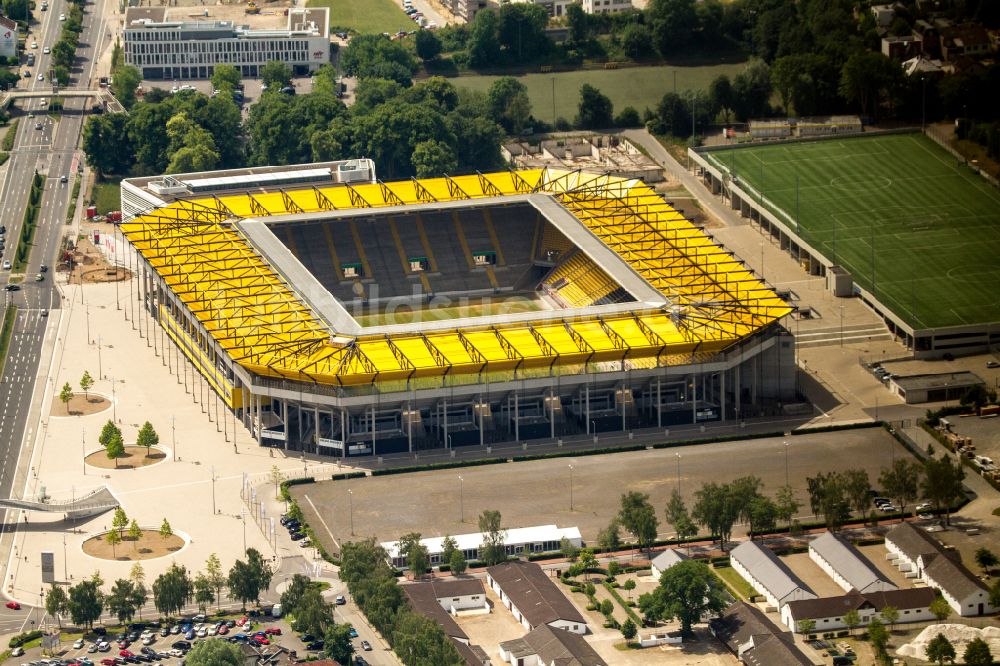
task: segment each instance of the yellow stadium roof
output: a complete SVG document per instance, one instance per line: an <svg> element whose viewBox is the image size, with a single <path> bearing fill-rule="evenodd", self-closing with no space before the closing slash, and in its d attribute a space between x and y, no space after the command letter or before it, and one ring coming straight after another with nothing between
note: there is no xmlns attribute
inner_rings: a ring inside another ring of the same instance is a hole
<svg viewBox="0 0 1000 666"><path fill-rule="evenodd" d="M122 232L236 363L258 375L345 386L459 374L523 370L628 360L643 367L662 359L721 350L789 313L792 309L738 261L694 226L641 181L572 171L545 169L359 185L290 188L276 192L203 197L177 201L122 224ZM427 333L346 337L331 330L237 230L240 219L494 197L526 193L549 193L671 302L668 308L649 309L641 304L631 313L470 328L455 320L455 328Z"/></svg>

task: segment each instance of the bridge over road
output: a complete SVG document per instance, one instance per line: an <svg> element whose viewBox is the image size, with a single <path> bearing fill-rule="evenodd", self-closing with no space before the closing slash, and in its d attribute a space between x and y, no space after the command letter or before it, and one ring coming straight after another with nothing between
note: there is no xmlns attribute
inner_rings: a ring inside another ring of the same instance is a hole
<svg viewBox="0 0 1000 666"><path fill-rule="evenodd" d="M68 501L50 502L43 499L37 500L15 499L0 499L0 507L51 513L63 513L68 518L81 518L94 516L113 509L119 506L119 502L105 485L80 497Z"/></svg>
<svg viewBox="0 0 1000 666"><path fill-rule="evenodd" d="M94 90L82 89L59 89L54 87L50 90L12 90L0 93L0 109L5 108L15 100L24 98L29 99L37 98L66 97L95 97L101 102L106 111L113 113L126 113L125 109L109 90L103 88Z"/></svg>

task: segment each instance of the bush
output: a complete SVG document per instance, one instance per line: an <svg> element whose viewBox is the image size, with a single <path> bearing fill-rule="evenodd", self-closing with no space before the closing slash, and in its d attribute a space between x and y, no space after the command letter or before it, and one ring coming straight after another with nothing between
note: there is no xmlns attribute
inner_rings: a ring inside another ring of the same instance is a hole
<svg viewBox="0 0 1000 666"><path fill-rule="evenodd" d="M303 477L305 478L291 479L287 480L282 483L282 486L289 486L310 484L315 483L315 477Z"/></svg>
<svg viewBox="0 0 1000 666"><path fill-rule="evenodd" d="M362 478L366 476L366 472L351 472L349 473L339 473L331 475L331 480L337 481L338 480L346 480L358 478Z"/></svg>
<svg viewBox="0 0 1000 666"><path fill-rule="evenodd" d="M20 647L27 643L42 637L44 632L40 630L35 630L20 634L19 634L11 638L9 642L9 647L12 648Z"/></svg>

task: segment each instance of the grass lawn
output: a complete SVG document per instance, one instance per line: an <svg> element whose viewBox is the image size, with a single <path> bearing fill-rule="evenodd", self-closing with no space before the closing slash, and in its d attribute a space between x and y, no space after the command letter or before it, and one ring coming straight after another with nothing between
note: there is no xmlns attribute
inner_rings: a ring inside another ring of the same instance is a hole
<svg viewBox="0 0 1000 666"><path fill-rule="evenodd" d="M750 584L731 567L718 567L711 570L726 583L730 590L743 599L746 600L757 594Z"/></svg>
<svg viewBox="0 0 1000 666"><path fill-rule="evenodd" d="M843 265L856 282L917 330L1000 321L1000 215L1000 193L924 135L912 133L731 149L707 152L709 160L734 175L745 190L760 198L807 242L834 263Z"/></svg>
<svg viewBox="0 0 1000 666"><path fill-rule="evenodd" d="M120 195L120 186L118 182L107 181L94 184L90 199L97 208L97 213L103 215L110 211L116 211L120 209L121 202Z"/></svg>
<svg viewBox="0 0 1000 666"><path fill-rule="evenodd" d="M355 315L355 320L364 327L412 323L416 321L434 321L492 315L497 315L536 311L541 308L537 301L520 296L509 297L492 297L481 299L469 299L465 302L454 305L457 301L442 299L442 303L437 304L432 301L429 307L415 310L408 305L392 306L388 311Z"/></svg>
<svg viewBox="0 0 1000 666"><path fill-rule="evenodd" d="M743 70L744 64L738 63L691 67L659 66L626 68L614 70L595 70L529 74L518 77L528 89L534 116L551 123L557 116L572 121L578 110L581 86L588 82L610 98L616 114L627 106L632 106L642 113L645 108L654 109L665 93L673 90L675 71L677 90L681 92L692 90L705 91L712 80L723 73L732 77ZM459 76L450 80L455 86L485 91L498 76ZM553 116L553 81L555 81L555 113Z"/></svg>
<svg viewBox="0 0 1000 666"><path fill-rule="evenodd" d="M308 0L307 7L330 7L330 27L356 31L360 33L378 33L387 32L394 33L400 30L413 30L416 24L402 11L401 5L391 0Z"/></svg>

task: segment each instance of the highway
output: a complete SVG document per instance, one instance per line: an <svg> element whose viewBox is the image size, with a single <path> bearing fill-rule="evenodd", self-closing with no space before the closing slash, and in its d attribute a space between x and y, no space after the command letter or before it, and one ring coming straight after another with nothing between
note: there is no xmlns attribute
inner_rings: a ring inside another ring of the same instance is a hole
<svg viewBox="0 0 1000 666"><path fill-rule="evenodd" d="M5 497L20 497L24 490L24 468L15 487L19 459L23 468L28 463L38 422L37 404L32 412L32 398L38 382L47 382L51 357L42 357L43 341L56 335L61 307L59 292L52 285L61 244L68 229L66 218L73 182L84 157L76 150L86 112L92 100L70 96L59 119L46 115L44 102L29 98L15 101L11 116L20 120L14 146L0 184L0 225L5 226L7 240L2 259L13 263L32 177L36 171L45 176L44 191L30 259L17 290L4 290L4 303L18 306L16 322L0 384L0 493ZM68 88L89 87L93 80L96 57L107 45L106 0L84 6L83 30ZM32 33L26 42L37 41L36 62L31 79L22 79L21 90L51 91L51 83L37 80L36 73L49 71L51 57L41 50L56 43L61 30L60 13L69 13L67 0L50 0L49 11L35 9ZM0 613L0 633L28 624L28 610L14 612L4 609ZM15 511L5 516L3 551L9 547L9 535L19 517ZM0 270L0 285L9 285L11 270ZM34 281L43 264L49 267L42 281Z"/></svg>

